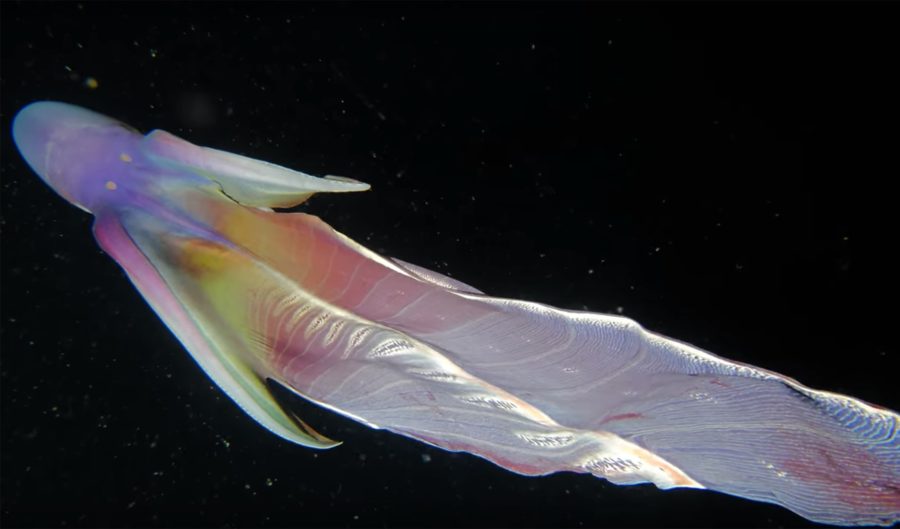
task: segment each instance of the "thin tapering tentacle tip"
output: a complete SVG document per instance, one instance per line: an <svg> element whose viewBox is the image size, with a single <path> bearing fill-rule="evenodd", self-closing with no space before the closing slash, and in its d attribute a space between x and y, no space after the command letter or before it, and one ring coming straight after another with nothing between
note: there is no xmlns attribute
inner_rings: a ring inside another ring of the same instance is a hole
<svg viewBox="0 0 900 529"><path fill-rule="evenodd" d="M348 177L333 175L325 175L323 178L334 182L338 184L337 188L330 190L338 192L344 191L348 192L363 191L371 190L371 185Z"/></svg>

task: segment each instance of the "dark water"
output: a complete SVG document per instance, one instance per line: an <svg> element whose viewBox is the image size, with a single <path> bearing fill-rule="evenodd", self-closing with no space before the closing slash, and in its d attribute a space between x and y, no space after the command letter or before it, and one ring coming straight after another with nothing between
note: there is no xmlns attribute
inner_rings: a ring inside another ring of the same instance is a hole
<svg viewBox="0 0 900 529"><path fill-rule="evenodd" d="M313 410L303 413L315 427L346 443L333 451L317 452L290 445L258 427L215 388L92 240L89 216L66 204L31 174L13 147L8 130L13 112L34 99L56 99L86 106L146 130L160 127L198 143L238 152L316 174L341 174L372 183L370 194L315 197L305 208L378 252L449 273L492 294L628 315L647 327L732 358L782 372L810 385L898 408L896 320L897 135L899 83L892 78L900 40L889 5L757 5L623 6L467 5L459 6L289 5L2 3L2 468L0 520L4 526L736 526L810 526L784 509L706 492L613 486L596 478L565 473L541 479L518 477L472 456L452 454Z"/></svg>

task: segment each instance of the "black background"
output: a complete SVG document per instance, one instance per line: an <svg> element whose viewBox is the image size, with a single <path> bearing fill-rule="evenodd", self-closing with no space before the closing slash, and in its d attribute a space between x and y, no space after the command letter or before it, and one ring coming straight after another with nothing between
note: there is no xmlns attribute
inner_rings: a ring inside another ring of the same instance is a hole
<svg viewBox="0 0 900 529"><path fill-rule="evenodd" d="M425 5L2 3L2 523L6 526L810 526L784 509L702 491L658 491L653 486L618 487L588 476L519 477L472 456L452 454L313 410L303 412L313 425L346 443L325 453L292 446L259 427L214 387L91 238L89 216L65 203L28 170L11 143L9 129L13 113L30 101L50 98L86 106L146 130L162 128L189 140L318 174L340 174L372 183L371 193L316 197L304 208L378 252L442 271L496 295L602 312L622 312L650 328L728 357L785 373L813 387L843 392L896 409L897 176L898 95L896 10L884 4L493 4Z"/></svg>

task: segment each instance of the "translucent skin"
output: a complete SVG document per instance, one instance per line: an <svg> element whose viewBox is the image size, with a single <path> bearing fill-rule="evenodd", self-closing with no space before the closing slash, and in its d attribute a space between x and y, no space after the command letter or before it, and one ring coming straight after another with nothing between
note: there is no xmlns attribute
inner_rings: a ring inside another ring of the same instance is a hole
<svg viewBox="0 0 900 529"><path fill-rule="evenodd" d="M706 488L784 506L810 519L838 525L892 524L900 519L900 415L846 396L810 389L782 375L725 359L645 330L628 318L555 309L544 305L491 297L440 274L378 256L308 214L278 214L264 208L299 203L314 192L363 190L362 183L321 179L232 154L198 147L160 131L143 136L104 116L62 103L40 102L21 110L14 123L14 138L28 164L65 198L97 216L94 230L99 243L125 269L133 283L207 373L247 413L276 434L299 444L322 448L334 445L280 407L261 381L271 378L318 404L376 428L384 428L450 450L469 452L527 476L566 471L589 473L622 484L651 481L661 487Z"/></svg>

